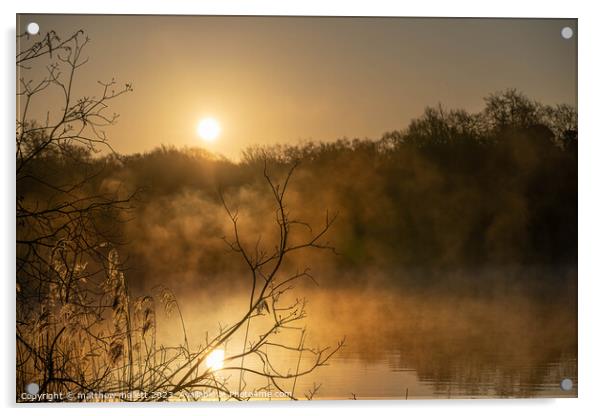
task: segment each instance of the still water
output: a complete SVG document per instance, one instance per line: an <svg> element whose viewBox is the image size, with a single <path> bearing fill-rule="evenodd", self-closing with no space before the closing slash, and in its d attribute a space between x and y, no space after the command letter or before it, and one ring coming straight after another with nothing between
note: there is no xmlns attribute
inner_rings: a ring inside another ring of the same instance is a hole
<svg viewBox="0 0 602 416"><path fill-rule="evenodd" d="M306 323L308 330L307 347L333 346L344 337L346 345L323 366L295 381L291 379L282 380L280 387L302 400L305 394L319 386L312 399L409 399L569 397L577 397L578 388L576 307L571 293L567 292L566 298L537 299L513 294L495 297L405 296L384 292L335 292L331 290L322 295L312 292ZM270 348L267 353L283 374L293 373L299 360L301 369L311 367L311 356L297 353ZM266 379L246 373L244 378L250 390L266 386ZM237 355L242 344L230 344L225 355ZM571 390L562 390L559 385L564 378L572 381ZM297 333L285 342L295 346L300 341ZM239 373L221 375L231 382L238 380ZM276 388L268 383L267 390L277 392ZM255 365L247 360L246 365Z"/></svg>
<svg viewBox="0 0 602 416"><path fill-rule="evenodd" d="M298 384L301 391L311 389L315 381L322 380L322 384L315 397L324 399L420 399L473 398L512 398L535 397L577 397L577 363L575 359L567 358L562 361L545 364L517 363L498 369L473 368L469 362L465 366L446 369L439 374L422 375L415 369L399 365L403 360L399 352L389 351L380 358L368 362L356 355L333 359L329 367L319 368L314 376L308 377ZM560 381L567 377L573 381L573 388L569 391L563 391L560 387Z"/></svg>
<svg viewBox="0 0 602 416"><path fill-rule="evenodd" d="M402 351L386 351L381 356L367 359L363 353L348 352L332 358L326 366L319 367L312 373L295 380L284 380L279 383L282 388L302 400L307 398L305 394L319 386L312 399L398 399L402 400L425 399L495 398L564 397L577 397L577 360L568 356L562 357L557 361L542 363L501 356L496 358L499 368L482 362L479 358L461 363L452 363L448 366L439 364L431 371L424 371L413 368L406 363ZM279 393L273 385L266 386L266 381L260 377L246 375L247 389L260 387L269 394L260 398L270 400L270 394ZM294 368L296 360L290 357L280 357L280 366ZM568 391L561 389L560 384L563 379L570 379L574 386ZM310 366L312 361L301 358L301 367ZM229 380L237 380L237 374L228 374ZM273 399L277 399L278 395L272 395ZM272 357L278 355L272 352Z"/></svg>

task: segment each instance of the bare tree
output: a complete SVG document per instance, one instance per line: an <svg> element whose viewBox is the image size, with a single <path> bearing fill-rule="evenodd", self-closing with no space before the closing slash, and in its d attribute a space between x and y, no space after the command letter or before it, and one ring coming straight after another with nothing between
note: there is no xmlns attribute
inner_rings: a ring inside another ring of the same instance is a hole
<svg viewBox="0 0 602 416"><path fill-rule="evenodd" d="M116 122L117 114L106 114L111 101L132 90L130 83L118 88L115 81L101 82L99 96L76 96L74 86L78 72L87 61L83 54L89 41L82 30L64 39L50 31L38 41L32 41L26 33L17 37L19 46L16 61L18 77L17 90L16 152L17 290L17 384L21 389L27 382L38 381L41 393L64 382L60 373L68 367L75 372L84 371L82 366L74 364L74 356L64 350L66 343L80 343L82 357L99 354L98 335L94 330L103 320L103 313L110 307L98 301L98 283L104 280L108 251L120 241L115 225L129 209L135 192L101 191L95 181L104 169L104 163L91 155L105 149L112 153L105 130ZM55 96L61 97L55 106L49 106ZM45 121L38 121L41 113L46 113Z"/></svg>
<svg viewBox="0 0 602 416"><path fill-rule="evenodd" d="M86 250L95 250L99 244L112 240L99 226L98 217L115 214L116 210L125 209L132 198L133 194L120 197L117 192L96 192L92 194L86 189L102 171L102 164L92 162L88 156L105 148L112 151L104 128L115 124L118 114L107 115L110 101L133 90L130 84L117 88L115 80L100 82L100 96L74 97L74 84L77 72L87 61L82 54L89 40L81 30L64 40L51 31L40 40L20 49L16 59L19 77L17 89L18 118L16 122L17 244L19 248L18 267L20 275L29 274L28 266L48 258L43 249L53 249L58 241L69 241L79 245ZM48 107L49 95L58 92L62 101L56 105L61 110L54 114L47 108L45 122L40 122L30 118L30 112L37 102L44 108ZM77 171L66 174L58 165L59 174L54 174L52 165L48 162L50 158L80 167ZM26 77L28 71L35 63L38 67L45 64L46 74L37 80ZM31 187L48 196L45 201L28 199L28 191ZM18 36L20 44L24 44L27 34Z"/></svg>
<svg viewBox="0 0 602 416"><path fill-rule="evenodd" d="M223 239L230 249L239 255L247 267L251 281L247 311L232 324L222 329L213 339L207 341L203 348L173 372L161 387L169 386L170 395L196 388L211 388L206 383L214 370L208 368L199 373L198 369L212 352L222 347L240 332L244 333L243 350L224 357L225 366L221 371L235 371L239 373L237 390L223 383L214 385L228 397L242 399L241 393L247 387L244 376L247 372L265 378L267 385L253 388L252 393L272 386L286 397L295 400L294 387L298 377L309 374L327 362L344 344L343 339L335 347L309 348L304 346L304 327L294 325L306 317L306 299L296 299L291 303L283 302L284 295L294 289L295 282L303 278L314 280L308 267L288 274L283 269L283 262L294 252L308 249L335 250L332 246L322 241L336 217L326 212L323 226L315 232L308 223L291 218L285 200L286 192L296 164L292 166L281 184L275 183L268 173L267 162L264 166L264 176L274 201L278 240L275 248L271 251L262 246L260 236L250 248L245 243L241 234L238 211L230 208L222 196L222 202L233 227L233 237ZM271 355L265 351L265 347L296 353L298 357L296 371L283 372L274 362ZM282 331L299 332L301 337L298 345L282 343L274 340L274 336ZM291 234L295 226L307 228L311 235L300 243L291 244ZM254 337L256 341L251 341L249 330L251 323L260 319L269 321L269 325ZM251 356L258 358L261 365L257 367L246 363L244 359ZM304 369L299 366L303 353L312 363ZM319 386L307 393L306 398L311 399L316 393ZM282 383L291 381L289 391Z"/></svg>
<svg viewBox="0 0 602 416"><path fill-rule="evenodd" d="M310 224L291 218L284 199L295 165L291 167L281 184L276 183L264 164L264 177L274 203L278 242L274 250L263 248L258 240L251 249L243 240L238 213L221 200L233 228L233 237L225 240L228 248L246 264L250 278L248 302L243 313L200 345L191 345L177 299L168 287L159 287L156 294L132 298L124 267L117 250L120 241L111 228L128 213L135 194L105 193L94 183L103 170L102 159L91 157L102 148L112 151L103 128L115 123L117 115L105 115L111 101L133 89L130 84L117 88L114 80L100 84L100 96L74 98L73 84L78 70L87 62L82 53L89 40L82 30L65 39L51 31L39 41L19 48L17 59L20 77L17 95L19 108L16 131L17 231L17 400L48 400L47 393L53 400L108 401L200 400L215 393L220 400L246 400L265 390L276 389L286 398L296 399L297 379L324 365L343 345L342 340L335 347L311 348L306 346L302 321L306 316L306 299L290 298L295 282L303 278L313 279L308 267L289 274L282 265L292 253L310 249L334 250L323 240L335 219L326 212L324 225L314 233ZM158 345L156 316L159 302L169 312L177 312L184 340L178 345ZM43 124L29 117L30 108L51 89L58 90L63 98L58 116L52 119L50 109ZM290 362L296 363L295 371L280 369L272 356L277 349L290 354ZM48 60L46 75L39 81L27 80L25 73L42 60ZM207 358L217 351L224 351L223 368L207 365ZM31 381L40 385L38 395L23 398L20 394ZM244 335L242 350L226 352L228 342ZM295 228L305 228L307 238L299 243L291 243ZM245 377L250 374L260 376L267 384L248 386ZM298 342L284 343L276 335L289 331ZM320 387L315 385L304 397L312 399ZM26 35L19 35L22 45Z"/></svg>

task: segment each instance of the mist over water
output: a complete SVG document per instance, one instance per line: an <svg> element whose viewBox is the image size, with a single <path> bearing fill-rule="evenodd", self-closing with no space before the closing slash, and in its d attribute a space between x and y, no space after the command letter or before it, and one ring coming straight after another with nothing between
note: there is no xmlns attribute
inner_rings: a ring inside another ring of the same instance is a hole
<svg viewBox="0 0 602 416"><path fill-rule="evenodd" d="M577 361L576 305L569 291L551 302L518 293L492 293L478 297L466 295L452 295L388 289L383 287L325 289L307 286L296 292L308 298L307 343L321 346L332 345L345 336L346 345L329 365L302 380L298 386L310 388L313 382L324 384L318 397L351 398L351 392L359 398L392 397L404 398L407 390L409 398L437 396L446 397L520 397L572 395L577 391L565 392L559 390L559 381L567 377L577 382ZM206 330L215 330L217 321L224 324L232 320L244 309L246 295L245 291L221 293L210 285L186 295L186 290L181 291L184 318L194 324L191 338L200 342ZM179 327L172 321L165 319L160 324L162 339L167 340L179 336ZM294 368L296 357L283 355L280 362L283 368ZM243 344L239 339L227 346L227 353L236 354ZM291 334L287 341L294 345L299 335Z"/></svg>

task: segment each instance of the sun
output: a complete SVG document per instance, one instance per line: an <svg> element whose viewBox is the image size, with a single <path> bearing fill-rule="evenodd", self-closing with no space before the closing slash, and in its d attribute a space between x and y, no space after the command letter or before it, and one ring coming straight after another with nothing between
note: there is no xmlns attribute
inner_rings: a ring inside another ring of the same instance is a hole
<svg viewBox="0 0 602 416"><path fill-rule="evenodd" d="M221 132L221 127L218 121L214 118L208 117L200 120L197 126L197 133L200 138L206 142L214 142L219 136Z"/></svg>
<svg viewBox="0 0 602 416"><path fill-rule="evenodd" d="M225 353L224 349L216 349L209 354L206 358L205 362L206 366L214 371L216 371L222 368L224 363Z"/></svg>

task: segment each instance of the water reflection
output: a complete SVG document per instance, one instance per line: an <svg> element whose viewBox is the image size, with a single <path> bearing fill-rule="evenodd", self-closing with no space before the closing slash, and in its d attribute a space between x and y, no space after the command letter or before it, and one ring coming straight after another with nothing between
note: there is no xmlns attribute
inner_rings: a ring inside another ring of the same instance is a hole
<svg viewBox="0 0 602 416"><path fill-rule="evenodd" d="M335 359L329 368L319 369L315 378L324 380L319 397L323 399L407 399L484 398L561 397L577 397L577 385L570 391L560 390L560 379L567 377L577 382L577 364L575 359L567 358L563 361L538 365L531 363L527 363L490 368L476 367L471 363L461 366L448 367L425 373L420 370L399 366L401 353L391 351L378 360L367 362L358 355ZM303 388L311 388L312 381L306 380L299 386Z"/></svg>
<svg viewBox="0 0 602 416"><path fill-rule="evenodd" d="M407 399L566 397L577 397L578 385L577 362L577 326L575 301L572 292L551 302L522 294L497 295L493 297L411 294L400 294L375 289L349 290L329 288L304 293L310 301L308 308L308 345L334 345L340 337L346 336L346 347L325 366L306 376L284 382L282 386L302 398L306 392L320 385L314 399ZM274 349L267 351L283 373L295 368L299 359L299 354ZM266 385L266 380L247 373L245 380L247 390ZM226 356L237 354L242 346L235 341L227 346ZM233 312L229 303L215 309L216 314L223 317ZM238 373L221 371L219 376L238 384ZM567 392L560 389L560 381L565 378L573 380L573 388ZM302 357L301 368L311 364ZM294 345L300 341L296 338L288 341ZM208 321L215 320L216 316L207 316Z"/></svg>
<svg viewBox="0 0 602 416"><path fill-rule="evenodd" d="M406 398L436 398L577 397L577 323L574 291L549 299L521 294L497 295L493 297L420 296L376 294L363 292L360 299L377 299L371 303L358 305L354 295L346 295L343 301L327 308L326 302L316 301L320 317L325 321L345 322L344 316L353 323L346 329L350 332L348 349L315 377L324 381L321 397L344 398ZM565 378L573 380L573 388L567 392L560 389L560 381Z"/></svg>

